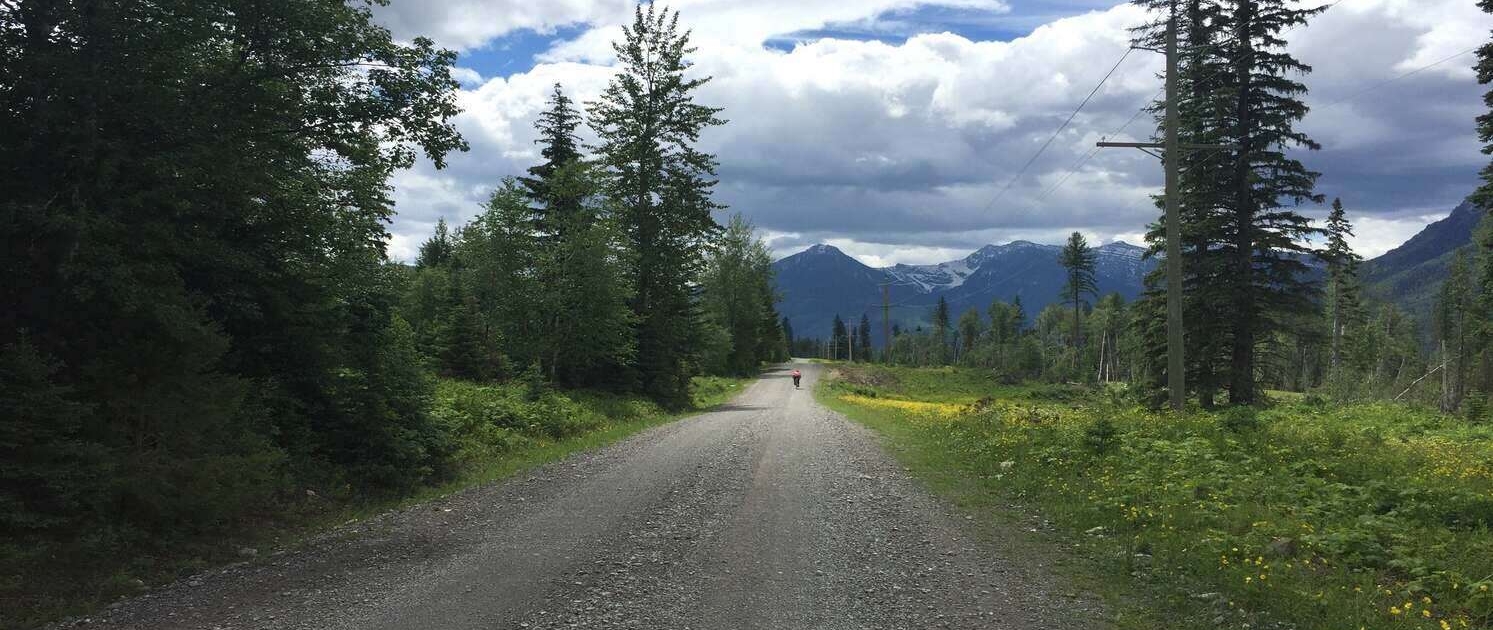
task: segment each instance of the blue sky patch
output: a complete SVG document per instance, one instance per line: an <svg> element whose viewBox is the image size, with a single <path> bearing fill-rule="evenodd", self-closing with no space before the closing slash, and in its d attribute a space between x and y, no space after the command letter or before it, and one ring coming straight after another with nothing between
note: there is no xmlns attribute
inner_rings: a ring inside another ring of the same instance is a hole
<svg viewBox="0 0 1493 630"><path fill-rule="evenodd" d="M577 24L558 28L549 32L539 32L529 29L518 30L496 39L481 47L460 54L456 65L477 71L484 77L507 77L531 70L536 64L535 57L551 48L556 42L574 39L589 29L589 25Z"/></svg>

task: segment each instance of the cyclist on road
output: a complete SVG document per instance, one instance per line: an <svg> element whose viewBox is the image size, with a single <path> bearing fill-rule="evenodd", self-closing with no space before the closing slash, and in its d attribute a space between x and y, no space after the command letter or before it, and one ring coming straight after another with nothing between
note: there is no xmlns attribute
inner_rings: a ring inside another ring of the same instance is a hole
<svg viewBox="0 0 1493 630"><path fill-rule="evenodd" d="M801 373L798 369L794 369L791 373L792 378L795 388L799 388L800 384L801 377Z"/></svg>

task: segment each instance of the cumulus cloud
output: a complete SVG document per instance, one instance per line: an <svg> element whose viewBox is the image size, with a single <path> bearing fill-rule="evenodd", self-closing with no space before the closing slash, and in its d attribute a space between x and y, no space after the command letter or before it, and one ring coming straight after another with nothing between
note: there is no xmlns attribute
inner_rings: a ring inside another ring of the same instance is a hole
<svg viewBox="0 0 1493 630"><path fill-rule="evenodd" d="M561 26L607 20L619 21L629 14L633 4L631 0L403 0L375 7L375 16L398 37L408 39L418 36L430 37L440 45L458 50L468 50L479 47L499 37L523 29L548 33Z"/></svg>
<svg viewBox="0 0 1493 630"><path fill-rule="evenodd" d="M1005 41L980 41L951 32L912 33L891 42L818 37L781 49L762 45L774 37L855 22L910 20L930 4L1014 19L1026 8L1003 0L763 0L676 0L683 22L694 31L696 72L715 77L699 94L700 102L725 108L730 124L710 131L701 142L721 159L719 198L766 230L779 253L818 241L831 242L869 262L918 262L1016 238L1053 243L1077 229L1099 240L1134 239L1157 214L1148 199L1162 183L1159 164L1139 152L1103 150L1072 174L1069 169L1103 137L1146 138L1155 124L1137 112L1159 89L1160 56L1134 52L1099 94L1024 177L1003 188L1128 47L1128 28L1145 19L1140 11L1124 3L1043 22L1024 36ZM1293 51L1317 70L1306 79L1316 109L1304 126L1325 148L1301 157L1323 174L1322 192L1342 197L1360 217L1364 249L1380 249L1391 233L1437 212L1446 213L1474 186L1481 157L1471 125L1481 106L1469 55L1367 92L1362 89L1480 44L1493 22L1466 0L1347 0L1290 37ZM611 44L631 8L626 2L509 3L427 0L396 14L396 30L433 33L445 45L473 48L511 30L586 24L575 36L556 42L526 71L466 84L458 126L474 146L442 173L423 167L395 181L401 216L392 230L408 242L442 215L457 222L475 213L482 196L504 176L519 174L537 159L532 123L553 84L560 81L578 101L595 98L612 74ZM463 10L485 26L453 26Z"/></svg>

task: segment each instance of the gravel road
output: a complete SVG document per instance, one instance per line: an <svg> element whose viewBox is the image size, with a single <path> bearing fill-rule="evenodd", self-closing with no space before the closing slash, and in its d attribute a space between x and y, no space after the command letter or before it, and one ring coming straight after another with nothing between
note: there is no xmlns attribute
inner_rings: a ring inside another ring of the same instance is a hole
<svg viewBox="0 0 1493 630"><path fill-rule="evenodd" d="M534 470L526 475L339 528L301 547L191 578L117 605L77 625L140 629L376 629L643 628L652 629L1071 628L1098 625L1099 606L1049 573L1031 551L1007 545L1000 536L975 536L968 521L932 497L882 450L871 432L814 403L810 389L821 375L819 365L803 364L804 389L795 391L785 369L771 371L732 402L714 411L649 430L622 442Z"/></svg>

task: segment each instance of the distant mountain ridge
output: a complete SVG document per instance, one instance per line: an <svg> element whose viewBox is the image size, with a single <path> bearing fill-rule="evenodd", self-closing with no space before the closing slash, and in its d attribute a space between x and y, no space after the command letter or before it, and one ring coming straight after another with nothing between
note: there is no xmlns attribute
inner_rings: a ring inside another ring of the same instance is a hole
<svg viewBox="0 0 1493 630"><path fill-rule="evenodd" d="M1364 263L1361 274L1367 293L1373 298L1393 302L1423 322L1429 317L1456 250L1471 244L1474 232L1486 212L1465 200L1444 219L1430 224L1399 246L1382 255Z"/></svg>
<svg viewBox="0 0 1493 630"><path fill-rule="evenodd" d="M972 307L984 313L993 300L1011 301L1019 295L1030 318L1057 300L1065 279L1058 257L1062 247L1015 240L1004 245L987 245L961 259L930 265L896 265L884 268L871 268L830 245L819 244L780 260L773 265L782 299L778 310L789 319L798 337L826 337L836 314L854 324L865 313L873 322L874 341L880 344L882 335L881 317L882 285L889 286L892 322L909 328L927 324L930 310L942 296L949 302L954 317ZM1142 293L1144 276L1155 264L1143 259L1144 248L1117 241L1097 247L1096 279L1102 294L1117 292L1131 300Z"/></svg>
<svg viewBox="0 0 1493 630"><path fill-rule="evenodd" d="M871 318L874 342L881 344L882 285L889 286L892 322L910 328L927 324L931 310L940 296L948 300L954 318L971 307L985 313L992 300L1010 301L1019 295L1030 319L1048 305L1060 302L1065 276L1058 259L1061 246L1015 241L1001 245L987 245L960 259L936 264L871 268L830 245L820 244L774 262L781 314L789 318L798 337L827 337L836 314L854 325L864 313ZM1394 303L1422 321L1426 321L1455 251L1470 244L1484 211L1465 201L1444 219L1432 223L1394 249L1363 264L1361 274L1368 296ZM1144 277L1158 262L1143 257L1145 249L1122 241L1095 247L1098 257L1096 278L1101 294L1117 292L1130 301L1142 294ZM1313 273L1321 274L1320 264L1312 260Z"/></svg>

